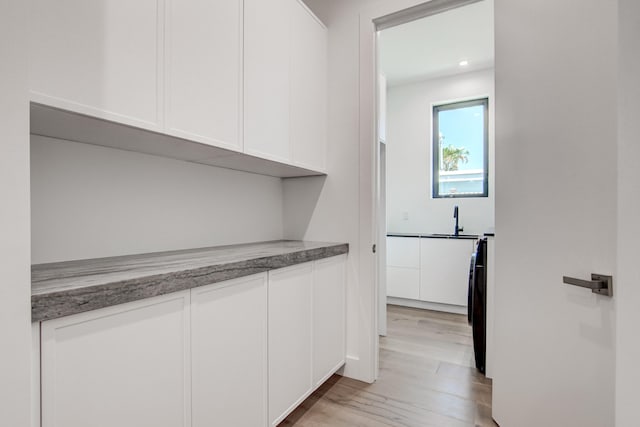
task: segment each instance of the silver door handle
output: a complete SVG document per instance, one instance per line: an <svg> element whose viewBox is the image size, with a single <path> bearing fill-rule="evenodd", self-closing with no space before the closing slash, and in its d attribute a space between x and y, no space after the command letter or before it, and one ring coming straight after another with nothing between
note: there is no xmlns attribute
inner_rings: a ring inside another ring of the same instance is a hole
<svg viewBox="0 0 640 427"><path fill-rule="evenodd" d="M591 280L586 280L564 276L563 277L563 283L572 285L591 289L593 293L595 293L611 297L613 296L613 287L612 276L607 275L595 274L591 273Z"/></svg>

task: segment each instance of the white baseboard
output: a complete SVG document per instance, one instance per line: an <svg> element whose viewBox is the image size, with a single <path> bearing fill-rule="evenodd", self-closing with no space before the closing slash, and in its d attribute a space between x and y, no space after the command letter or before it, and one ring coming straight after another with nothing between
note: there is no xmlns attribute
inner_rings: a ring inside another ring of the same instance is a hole
<svg viewBox="0 0 640 427"><path fill-rule="evenodd" d="M462 306L438 303L393 297L387 297L387 303L389 304L409 307L414 308L431 310L451 313L458 314L467 314L467 306Z"/></svg>

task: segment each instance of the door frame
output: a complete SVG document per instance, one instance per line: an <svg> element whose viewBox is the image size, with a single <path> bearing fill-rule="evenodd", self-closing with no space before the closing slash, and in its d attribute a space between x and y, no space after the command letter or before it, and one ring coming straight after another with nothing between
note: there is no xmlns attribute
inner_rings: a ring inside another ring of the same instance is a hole
<svg viewBox="0 0 640 427"><path fill-rule="evenodd" d="M359 176L359 239L360 249L359 254L360 276L359 281L362 285L360 293L360 314L363 322L361 332L358 337L359 348L367 352L360 355L358 377L370 383L378 378L379 352L378 338L379 273L386 270L379 256L380 251L373 252L372 248L381 244L379 240L380 218L378 203L379 187L378 112L378 90L376 34L378 30L395 26L484 0L396 0L393 4L387 3L375 5L361 11L359 17L359 154L360 161Z"/></svg>

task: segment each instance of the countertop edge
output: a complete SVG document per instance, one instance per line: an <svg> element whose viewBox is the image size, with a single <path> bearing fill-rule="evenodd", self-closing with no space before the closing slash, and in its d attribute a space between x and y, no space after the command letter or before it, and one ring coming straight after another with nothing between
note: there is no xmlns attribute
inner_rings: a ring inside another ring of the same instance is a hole
<svg viewBox="0 0 640 427"><path fill-rule="evenodd" d="M97 285L37 294L31 296L32 311L32 322L38 322L85 312L116 305L208 285L312 261L348 253L350 246L346 243L328 243L327 246L299 250L286 253L196 268L161 274L156 274Z"/></svg>
<svg viewBox="0 0 640 427"><path fill-rule="evenodd" d="M386 236L389 237L395 237L418 238L446 239L469 240L476 240L481 237L478 235L468 235L470 234L456 236L450 235L439 234L423 233L387 233Z"/></svg>

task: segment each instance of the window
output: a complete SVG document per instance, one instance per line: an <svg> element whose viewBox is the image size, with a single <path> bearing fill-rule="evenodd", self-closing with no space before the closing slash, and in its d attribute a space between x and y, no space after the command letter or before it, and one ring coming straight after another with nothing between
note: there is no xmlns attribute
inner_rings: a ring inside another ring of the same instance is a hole
<svg viewBox="0 0 640 427"><path fill-rule="evenodd" d="M488 197L488 98L433 106L433 130L432 143L433 151L432 194L434 198L459 197Z"/></svg>

